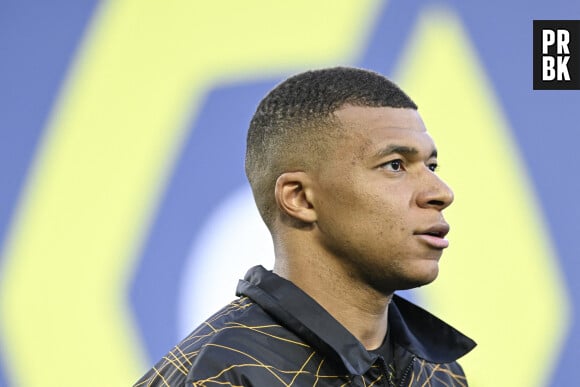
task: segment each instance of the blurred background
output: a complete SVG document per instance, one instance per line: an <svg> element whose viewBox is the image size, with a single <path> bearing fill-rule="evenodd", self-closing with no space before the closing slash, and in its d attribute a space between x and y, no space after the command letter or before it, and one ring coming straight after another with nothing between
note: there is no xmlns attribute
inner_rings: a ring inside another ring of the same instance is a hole
<svg viewBox="0 0 580 387"><path fill-rule="evenodd" d="M461 360L472 386L576 386L580 377L580 285L579 281L580 159L580 91L532 91L532 20L537 19L580 19L579 1L424 1L334 0L278 2L263 0L196 2L181 0L159 1L30 1L3 0L0 9L0 386L123 386L130 385L209 313L233 299L237 280L255 263L271 269L273 260L270 239L257 214L243 171L246 126L258 102L269 89L291 74L308 69L339 65L361 66L383 73L398 82L414 99L440 151L441 174L455 191L456 201L445 213L452 227L450 247L444 255L436 283L405 294L477 341L478 348Z"/></svg>

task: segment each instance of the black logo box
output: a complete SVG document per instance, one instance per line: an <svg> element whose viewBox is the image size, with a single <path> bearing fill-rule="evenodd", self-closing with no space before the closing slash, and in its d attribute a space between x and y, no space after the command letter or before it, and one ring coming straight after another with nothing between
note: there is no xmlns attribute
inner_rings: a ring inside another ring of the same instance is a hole
<svg viewBox="0 0 580 387"><path fill-rule="evenodd" d="M533 20L533 90L580 90L580 20ZM568 44L569 54L559 54L569 56L567 66L570 80L560 80L556 79L547 81L542 80L543 62L543 56L548 55L554 57L558 57L557 48L557 44L550 46L547 54L543 54L543 35L543 30L548 29L555 31L560 30L564 30L568 31L570 39Z"/></svg>

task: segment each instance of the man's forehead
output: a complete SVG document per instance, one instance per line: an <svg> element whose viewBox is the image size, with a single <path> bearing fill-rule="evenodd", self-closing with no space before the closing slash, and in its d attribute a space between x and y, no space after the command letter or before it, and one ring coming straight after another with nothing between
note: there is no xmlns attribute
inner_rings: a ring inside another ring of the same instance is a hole
<svg viewBox="0 0 580 387"><path fill-rule="evenodd" d="M380 107L371 107L363 106L345 105L333 113L343 126L354 128L358 127L363 128L372 128L376 127L393 128L408 129L412 130L425 131L425 127L421 118L417 110L408 108Z"/></svg>
<svg viewBox="0 0 580 387"><path fill-rule="evenodd" d="M362 156L374 157L378 158L387 156L394 153L412 156L419 156L430 157L437 154L436 146L432 138L426 130L420 131L403 128L376 128L368 131L366 134L360 134L363 140L359 148Z"/></svg>
<svg viewBox="0 0 580 387"><path fill-rule="evenodd" d="M407 154L415 152L430 155L435 152L435 146L432 138L428 133L418 112L414 109L385 107L366 107L346 105L334 113L340 124L339 136L343 141L338 142L336 152L344 154L351 153L357 158L367 158L382 153L387 153L394 148L401 150L408 150Z"/></svg>

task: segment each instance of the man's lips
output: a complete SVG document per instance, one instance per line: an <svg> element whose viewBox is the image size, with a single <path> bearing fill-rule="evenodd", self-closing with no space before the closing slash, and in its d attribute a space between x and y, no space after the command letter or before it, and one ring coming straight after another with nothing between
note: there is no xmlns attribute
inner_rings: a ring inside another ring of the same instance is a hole
<svg viewBox="0 0 580 387"><path fill-rule="evenodd" d="M449 247L449 241L444 238L448 233L450 228L448 224L443 222L422 230L414 232L414 236L415 234L429 245L437 249L443 249Z"/></svg>

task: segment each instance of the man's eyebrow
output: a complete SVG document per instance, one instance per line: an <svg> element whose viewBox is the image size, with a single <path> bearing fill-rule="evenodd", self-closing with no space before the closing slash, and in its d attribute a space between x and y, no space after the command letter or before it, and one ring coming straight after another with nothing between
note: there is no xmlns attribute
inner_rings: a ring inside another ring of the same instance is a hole
<svg viewBox="0 0 580 387"><path fill-rule="evenodd" d="M374 157L378 159L388 156L392 154L400 154L405 156L412 155L417 155L420 151L416 148L407 146L399 145L395 145L393 144L381 149L375 153ZM438 153L436 148L434 148L428 158L436 158Z"/></svg>

